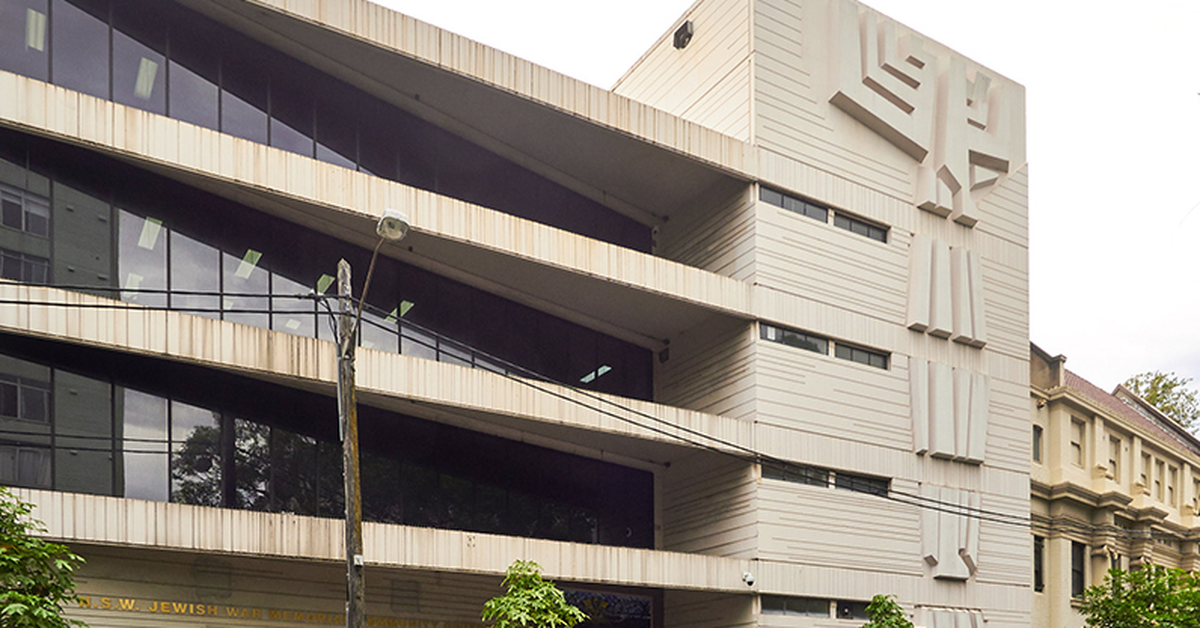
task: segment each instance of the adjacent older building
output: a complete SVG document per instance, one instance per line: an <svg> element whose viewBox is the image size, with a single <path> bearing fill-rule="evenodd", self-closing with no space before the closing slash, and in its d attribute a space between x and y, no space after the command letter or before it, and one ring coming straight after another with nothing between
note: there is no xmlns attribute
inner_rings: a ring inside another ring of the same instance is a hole
<svg viewBox="0 0 1200 628"><path fill-rule="evenodd" d="M0 0L0 481L35 503L51 534L88 557L74 614L94 627L336 624L343 621L342 491L331 298L338 259L350 261L359 295L385 209L407 212L413 231L400 243L383 243L366 303L358 362L368 612L374 625L471 625L513 559L537 560L599 626L837 626L861 622L872 595L892 592L922 626L1030 626L1027 210L1023 87L852 0L699 0L609 92L360 0Z"/></svg>
<svg viewBox="0 0 1200 628"><path fill-rule="evenodd" d="M1200 555L1194 533L1200 506L1200 440L1122 385L1109 394L1066 368L1064 356L1054 356L1031 344L1031 385L1033 410L1031 487L1034 530L1034 626L1061 627L1085 625L1077 607L1085 587L1103 583L1109 568L1135 569L1150 563L1193 570L1200 567Z"/></svg>

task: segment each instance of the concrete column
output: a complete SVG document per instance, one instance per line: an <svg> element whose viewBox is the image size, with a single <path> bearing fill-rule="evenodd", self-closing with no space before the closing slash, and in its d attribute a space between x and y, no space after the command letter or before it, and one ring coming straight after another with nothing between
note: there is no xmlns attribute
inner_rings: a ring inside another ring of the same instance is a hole
<svg viewBox="0 0 1200 628"><path fill-rule="evenodd" d="M1083 617L1071 606L1071 539L1062 537L1047 538L1045 550L1046 585L1044 594L1049 611L1048 626L1055 628L1078 628L1083 626Z"/></svg>

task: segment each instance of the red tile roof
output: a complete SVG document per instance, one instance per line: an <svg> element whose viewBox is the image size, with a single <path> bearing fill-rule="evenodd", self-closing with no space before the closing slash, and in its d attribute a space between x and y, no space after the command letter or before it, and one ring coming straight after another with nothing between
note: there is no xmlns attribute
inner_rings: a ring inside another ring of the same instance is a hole
<svg viewBox="0 0 1200 628"><path fill-rule="evenodd" d="M1067 388L1105 408L1132 424L1140 426L1158 435L1169 442L1175 442L1196 454L1200 455L1200 441L1193 436L1164 426L1157 421L1145 416L1114 395L1106 392L1085 379L1066 368L1064 382Z"/></svg>

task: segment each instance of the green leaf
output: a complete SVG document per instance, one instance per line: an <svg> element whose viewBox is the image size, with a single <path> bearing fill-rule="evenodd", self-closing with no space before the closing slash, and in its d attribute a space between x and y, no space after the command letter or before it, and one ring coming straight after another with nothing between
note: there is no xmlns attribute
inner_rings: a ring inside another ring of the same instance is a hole
<svg viewBox="0 0 1200 628"><path fill-rule="evenodd" d="M0 628L18 628L26 626L41 628L62 628L85 625L77 620L68 620L62 617L63 605L76 600L73 573L84 561L63 545L48 542L35 535L46 530L41 523L31 518L33 505L20 501L8 489L0 488L0 584Z"/></svg>
<svg viewBox="0 0 1200 628"><path fill-rule="evenodd" d="M482 620L494 622L495 628L556 628L560 626L570 628L587 619L587 615L565 601L565 596L552 582L546 581L541 577L541 567L536 562L516 560L511 564L501 585L507 587L507 594L485 601L481 615Z"/></svg>

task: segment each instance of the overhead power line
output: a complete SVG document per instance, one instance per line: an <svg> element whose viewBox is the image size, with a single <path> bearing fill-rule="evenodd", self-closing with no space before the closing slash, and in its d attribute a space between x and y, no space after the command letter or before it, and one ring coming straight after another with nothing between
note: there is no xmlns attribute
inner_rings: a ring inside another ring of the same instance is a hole
<svg viewBox="0 0 1200 628"><path fill-rule="evenodd" d="M780 471L819 467L791 461L640 411L611 398L539 373L460 342L412 321L397 319L398 328L365 317L363 323L405 339L435 349L426 339L404 334L403 328L413 328L442 343L450 344L504 367L504 371L480 367L513 382L669 439L749 464L757 464ZM858 492L914 507L1044 532L1065 531L1140 539L1188 540L1192 537L1167 531L1134 530L1113 526L1058 520L1043 521L1028 515L1018 515L945 501L937 498L899 491L889 486L887 495L865 490ZM117 301L109 303L74 303L61 301L0 299L0 304L95 309L116 309L142 311L171 311L191 313L270 314L307 314L312 313L266 308L209 308L180 305L156 306ZM334 313L327 302L340 297L315 292L283 294L241 293L140 288L136 289L85 285L38 285L34 286L66 290L96 290L184 296L204 296L234 298L291 298L319 302L333 320ZM386 320L394 314L369 303L360 303L364 310ZM573 395L550 389L541 384L553 384L571 390ZM169 453L162 451L139 451L133 453Z"/></svg>

